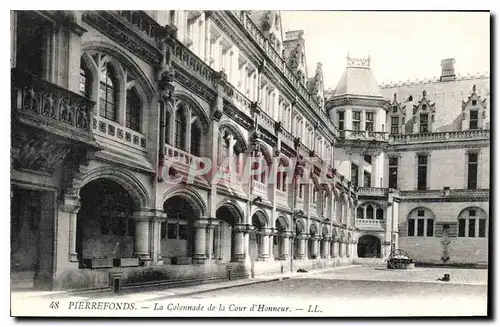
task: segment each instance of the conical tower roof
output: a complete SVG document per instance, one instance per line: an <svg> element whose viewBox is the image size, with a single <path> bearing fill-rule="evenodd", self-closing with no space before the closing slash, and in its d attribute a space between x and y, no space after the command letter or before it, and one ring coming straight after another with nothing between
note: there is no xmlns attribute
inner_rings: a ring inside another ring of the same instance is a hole
<svg viewBox="0 0 500 327"><path fill-rule="evenodd" d="M382 97L382 92L370 68L370 57L366 58L355 58L347 57L347 65L333 93L333 97L340 97L345 95L354 96Z"/></svg>

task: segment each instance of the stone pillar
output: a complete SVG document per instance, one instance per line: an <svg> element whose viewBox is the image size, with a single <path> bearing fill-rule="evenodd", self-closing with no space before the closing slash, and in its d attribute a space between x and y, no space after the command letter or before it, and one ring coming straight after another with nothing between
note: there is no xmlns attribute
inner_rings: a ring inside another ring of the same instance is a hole
<svg viewBox="0 0 500 327"><path fill-rule="evenodd" d="M135 222L135 228L134 251L134 255L142 261L151 261L149 242L150 221L154 218L155 212L147 210L141 210L133 213L132 217Z"/></svg>
<svg viewBox="0 0 500 327"><path fill-rule="evenodd" d="M323 241L322 239L323 245L323 253L321 254L322 258L327 258L329 257L330 247L330 242L328 237L323 237Z"/></svg>
<svg viewBox="0 0 500 327"><path fill-rule="evenodd" d="M272 230L268 228L263 228L260 232L259 238L260 237L261 238L259 256L263 261L267 261L270 257L269 252L269 246L270 236L272 232Z"/></svg>
<svg viewBox="0 0 500 327"><path fill-rule="evenodd" d="M310 237L311 238L312 246L311 250L310 257L316 259L314 258L318 258L318 252L319 236L315 235Z"/></svg>
<svg viewBox="0 0 500 327"><path fill-rule="evenodd" d="M298 259L304 259L305 255L306 245L307 235L299 235L298 234L297 239L299 243L298 251L297 255Z"/></svg>
<svg viewBox="0 0 500 327"><path fill-rule="evenodd" d="M283 260L287 260L289 258L290 254L289 255L290 240L292 236L292 232L290 231L284 231L286 232L282 232L279 237L281 237L282 238L280 251L278 252L280 253L279 258Z"/></svg>
<svg viewBox="0 0 500 327"><path fill-rule="evenodd" d="M215 229L218 225L218 220L213 218L211 218L207 227L207 232L206 251L206 255L207 259L211 260L214 259L211 254L214 254L214 250L213 246L214 244L214 236L215 238L214 231Z"/></svg>
<svg viewBox="0 0 500 327"><path fill-rule="evenodd" d="M195 219L193 224L194 234L194 244L193 259L193 263L198 264L203 264L207 258L206 253L206 240L207 232L206 230L209 222L206 218L202 217L201 218Z"/></svg>
<svg viewBox="0 0 500 327"><path fill-rule="evenodd" d="M69 217L69 262L78 262L76 250L77 225L77 215L80 208L80 199L76 196L73 197L67 196L64 199L64 203L60 207L61 210L68 213Z"/></svg>
<svg viewBox="0 0 500 327"><path fill-rule="evenodd" d="M244 261L245 257L245 250L244 243L245 241L244 234L246 230L246 225L242 224L237 224L239 225L235 225L233 229L233 233L235 233L234 238L234 256L233 260L236 261L240 262Z"/></svg>
<svg viewBox="0 0 500 327"><path fill-rule="evenodd" d="M163 265L163 259L161 249L161 224L167 220L167 214L162 210L156 210L155 216L152 220L152 225L151 232L152 230L151 241L151 247L152 259L151 257L152 262L159 265Z"/></svg>

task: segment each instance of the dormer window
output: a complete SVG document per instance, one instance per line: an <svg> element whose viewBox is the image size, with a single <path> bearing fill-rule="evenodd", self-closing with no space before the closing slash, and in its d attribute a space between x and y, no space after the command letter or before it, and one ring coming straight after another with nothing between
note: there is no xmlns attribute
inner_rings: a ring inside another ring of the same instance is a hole
<svg viewBox="0 0 500 327"><path fill-rule="evenodd" d="M477 100L472 100L472 106L476 106L477 104Z"/></svg>
<svg viewBox="0 0 500 327"><path fill-rule="evenodd" d="M399 134L399 117L391 117L391 134Z"/></svg>
<svg viewBox="0 0 500 327"><path fill-rule="evenodd" d="M422 110L426 110L427 109L427 105L426 104L422 104Z"/></svg>
<svg viewBox="0 0 500 327"><path fill-rule="evenodd" d="M478 129L478 110L471 110L470 113L469 129Z"/></svg>
<svg viewBox="0 0 500 327"><path fill-rule="evenodd" d="M393 106L392 109L392 111L393 113L397 113L397 106Z"/></svg>
<svg viewBox="0 0 500 327"><path fill-rule="evenodd" d="M420 114L420 133L425 133L429 132L428 125L428 114Z"/></svg>

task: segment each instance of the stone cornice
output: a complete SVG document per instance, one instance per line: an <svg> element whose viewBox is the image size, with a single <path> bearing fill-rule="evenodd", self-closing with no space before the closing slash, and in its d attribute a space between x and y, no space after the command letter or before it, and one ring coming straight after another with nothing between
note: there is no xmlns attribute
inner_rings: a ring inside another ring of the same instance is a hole
<svg viewBox="0 0 500 327"><path fill-rule="evenodd" d="M186 70L180 65L174 64L175 69L174 74L174 81L180 85L191 91L204 100L211 104L215 101L217 95L214 90L203 83L197 78L188 74Z"/></svg>
<svg viewBox="0 0 500 327"><path fill-rule="evenodd" d="M160 49L154 44L148 41L131 28L131 25L125 23L114 14L107 11L85 11L82 16L83 21L89 24L121 45L149 64L156 66L160 64L162 56Z"/></svg>
<svg viewBox="0 0 500 327"><path fill-rule="evenodd" d="M486 201L490 201L490 194L489 189L447 189L443 190L422 190L400 191L400 198L401 202L472 202L477 201L481 202Z"/></svg>
<svg viewBox="0 0 500 327"><path fill-rule="evenodd" d="M328 110L333 107L342 106L356 106L373 107L382 108L386 110L388 109L386 105L387 100L383 98L365 97L361 96L344 94L345 95L334 96L328 100L324 107Z"/></svg>
<svg viewBox="0 0 500 327"><path fill-rule="evenodd" d="M386 149L387 152L403 152L416 151L437 150L460 149L468 149L479 148L490 147L490 142L482 140L469 140L462 142L441 142L437 143L417 144L389 144Z"/></svg>

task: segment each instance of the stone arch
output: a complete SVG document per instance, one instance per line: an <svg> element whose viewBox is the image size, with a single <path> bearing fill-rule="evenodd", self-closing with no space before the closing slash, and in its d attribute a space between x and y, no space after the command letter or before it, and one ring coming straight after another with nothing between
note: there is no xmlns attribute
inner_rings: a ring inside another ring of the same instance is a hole
<svg viewBox="0 0 500 327"><path fill-rule="evenodd" d="M357 254L359 258L382 258L382 244L383 240L381 236L376 233L368 232L367 233L363 233L359 235L356 241L357 245Z"/></svg>
<svg viewBox="0 0 500 327"><path fill-rule="evenodd" d="M269 219L267 215L264 210L260 209L256 209L251 216L253 222L253 218L256 217L257 220L262 227L266 227L269 226Z"/></svg>
<svg viewBox="0 0 500 327"><path fill-rule="evenodd" d="M309 234L312 235L318 235L319 231L319 230L316 223L315 224L314 222L310 224L309 229Z"/></svg>
<svg viewBox="0 0 500 327"><path fill-rule="evenodd" d="M305 227L305 225L302 219L296 219L294 223L294 231L297 235L300 234L304 234L306 232Z"/></svg>
<svg viewBox="0 0 500 327"><path fill-rule="evenodd" d="M277 230L279 225L284 231L285 231L289 230L289 226L288 221L285 216L282 216L282 215L278 217L275 222L275 227Z"/></svg>
<svg viewBox="0 0 500 327"><path fill-rule="evenodd" d="M427 211L431 213L434 218L435 216L434 212L430 209L426 207L422 206L419 206L414 208L409 212L407 217L409 218L415 214L419 210L423 210Z"/></svg>
<svg viewBox="0 0 500 327"><path fill-rule="evenodd" d="M485 210L477 206L466 206L461 210L457 216L457 219L463 215L466 211L471 210L476 210L481 214L477 216L479 217L477 218L483 218L488 219L488 216Z"/></svg>
<svg viewBox="0 0 500 327"><path fill-rule="evenodd" d="M191 207L194 211L196 215L200 217L205 215L206 209L206 205L203 199L196 190L188 186L181 185L172 188L163 195L162 200L162 204L166 202L169 199L175 196L181 196Z"/></svg>
<svg viewBox="0 0 500 327"><path fill-rule="evenodd" d="M174 107L176 107L179 102L183 102L187 104L191 109L194 114L199 117L201 125L204 131L207 132L209 127L210 122L210 118L206 112L196 99L194 99L192 95L182 91L177 91L174 96L175 100L175 104Z"/></svg>
<svg viewBox="0 0 500 327"><path fill-rule="evenodd" d="M128 53L117 46L108 42L100 40L102 41L89 41L82 44L82 54L86 52L92 51L96 51L104 53L109 55L119 62L125 67L129 69L137 79L140 85L141 90L145 93L145 96L149 99L153 99L155 95L155 87L151 81L140 67L132 57Z"/></svg>
<svg viewBox="0 0 500 327"><path fill-rule="evenodd" d="M322 234L320 234L324 237L328 237L329 233L328 232L328 228L325 226L323 226L322 229Z"/></svg>
<svg viewBox="0 0 500 327"><path fill-rule="evenodd" d="M102 178L111 180L122 186L133 198L134 204L137 208L152 208L152 202L146 187L131 173L125 170L108 167L100 167L89 172L83 179L76 194L79 195L80 191L85 185L94 180Z"/></svg>
<svg viewBox="0 0 500 327"><path fill-rule="evenodd" d="M333 227L331 231L331 236L334 241L337 237L338 233L337 229Z"/></svg>
<svg viewBox="0 0 500 327"><path fill-rule="evenodd" d="M224 199L218 203L217 208L216 206L216 211L223 207L228 209L228 210L232 215L232 216L236 218L236 223L238 224L243 222L244 217L244 213L242 209L237 202L231 199Z"/></svg>
<svg viewBox="0 0 500 327"><path fill-rule="evenodd" d="M363 232L359 234L355 240L355 242L358 242L361 237L366 236L372 236L377 238L382 242L384 241L383 236L382 237L379 233L373 232Z"/></svg>
<svg viewBox="0 0 500 327"><path fill-rule="evenodd" d="M344 243L346 240L345 236L345 232L342 230L341 229L339 236L340 242Z"/></svg>
<svg viewBox="0 0 500 327"><path fill-rule="evenodd" d="M219 130L223 129L221 128L226 128L230 130L236 137L241 143L243 147L242 152L243 150L243 152L247 150L249 146L247 141L240 129L236 126L236 124L230 121L224 121L219 124Z"/></svg>

